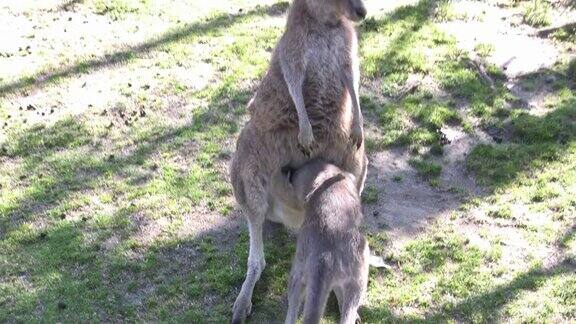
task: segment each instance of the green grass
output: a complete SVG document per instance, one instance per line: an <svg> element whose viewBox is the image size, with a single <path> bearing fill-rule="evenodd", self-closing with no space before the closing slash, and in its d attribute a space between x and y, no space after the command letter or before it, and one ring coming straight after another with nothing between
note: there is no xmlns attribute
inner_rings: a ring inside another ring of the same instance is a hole
<svg viewBox="0 0 576 324"><path fill-rule="evenodd" d="M512 216L512 211L510 206L508 205L504 205L502 206L498 206L493 208L488 211L488 215L495 218L510 219Z"/></svg>
<svg viewBox="0 0 576 324"><path fill-rule="evenodd" d="M474 49L477 54L481 57L485 58L490 56L494 50L494 45L485 43L480 43L476 45Z"/></svg>
<svg viewBox="0 0 576 324"><path fill-rule="evenodd" d="M2 127L0 141L0 322L123 322L228 322L232 304L245 276L249 233L235 227L234 205L227 169L237 135L246 118L246 104L267 67L272 49L282 31L287 1L216 1L208 6L192 3L159 7L153 1L83 1L76 5L103 18L129 33L132 21L161 22L162 31L139 45L92 57L75 56L73 49L61 54L64 60L54 62L38 53L38 59L46 64L0 80L0 119ZM440 31L436 22L455 19L455 3L422 1L361 22L362 106L367 122L375 131L366 137L372 151L383 151L393 147L410 152L409 164L419 175L401 171L385 180L385 188L427 180L436 195L460 195L460 188L443 189L438 177L446 170L443 128L461 127L471 134L477 131L498 132L499 142L478 145L466 156L466 170L483 188L483 194L469 197L449 211L450 219L440 219L394 248L395 237L380 229L365 229L372 251L385 257L392 270L371 270L367 305L360 310L366 323L401 322L491 322L570 321L576 306L573 257L574 237L572 229L576 212L576 100L572 90L574 62L557 65L554 70L519 77L520 84L535 90L550 72L557 78L547 96L546 113L539 115L529 114L503 85L504 75L495 66L486 66L496 85L492 90L470 63L469 54L458 49L455 40ZM294 250L294 236L274 227L265 240L267 267L254 291L252 323L276 321L284 316L287 279ZM69 96L85 99L73 82L100 72L118 71L122 80L102 87L107 100L86 109L79 104L67 111L52 97L36 104L34 94L51 94L57 99ZM510 258L511 248L495 228L501 225L524 240L522 258ZM387 192L374 185L366 187L362 200L367 204L388 202ZM538 249L559 249L563 261L547 266L538 260ZM171 73L180 69L195 77L205 72L207 81L198 86ZM37 111L19 110L13 100L28 100L37 106ZM421 83L407 90L409 80L430 80L442 93ZM484 245L470 239L463 225L471 226ZM335 304L331 301L327 322L337 321ZM485 44L475 49L479 56L489 56L491 48ZM53 119L35 122L31 115L43 112ZM193 15L190 21L179 21L184 13ZM197 74L198 65L207 67Z"/></svg>
<svg viewBox="0 0 576 324"><path fill-rule="evenodd" d="M576 27L564 27L566 28L561 28L553 33L552 36L553 38L561 41L568 42L574 44L576 43Z"/></svg>
<svg viewBox="0 0 576 324"><path fill-rule="evenodd" d="M465 239L449 229L443 229L442 233L438 233L418 239L409 244L400 254L394 257L400 264L397 270L392 273L380 273L374 274L374 279L369 286L370 305L361 314L362 318L368 322L420 321L427 317L426 310L437 309L442 313L450 314L457 306L453 301L467 298L486 291L491 286L490 277L487 273L482 271L480 265L486 262L486 256L479 250L467 244ZM391 313L390 309L396 307L410 307L411 311L399 318Z"/></svg>
<svg viewBox="0 0 576 324"><path fill-rule="evenodd" d="M456 20L465 20L467 17L467 15L462 13L458 13L454 8L453 2L449 0L443 0L435 2L434 6L434 10L433 17L435 21L440 22L444 22Z"/></svg>
<svg viewBox="0 0 576 324"><path fill-rule="evenodd" d="M568 63L567 74L567 79L570 84L571 82L571 84L573 88L576 83L576 58L574 58Z"/></svg>
<svg viewBox="0 0 576 324"><path fill-rule="evenodd" d="M543 0L531 0L530 4L526 5L523 18L525 23L535 27L539 27L546 26L550 25L551 21L550 11L551 7L547 1Z"/></svg>
<svg viewBox="0 0 576 324"><path fill-rule="evenodd" d="M91 0L87 1L89 6L93 7L94 13L101 15L107 15L114 20L124 19L128 14L140 14L145 12L148 8L150 4L149 0Z"/></svg>
<svg viewBox="0 0 576 324"><path fill-rule="evenodd" d="M365 204L373 204L377 202L378 200L378 191L376 187L372 185L367 185L369 186L365 186L364 190L362 193L362 202Z"/></svg>
<svg viewBox="0 0 576 324"><path fill-rule="evenodd" d="M550 164L567 163L571 166L574 160L571 154L574 150L574 138L576 134L574 123L576 119L576 99L570 96L560 101L560 106L546 116L536 117L521 111L514 112L506 125L512 134L511 142L498 145L480 145L473 150L468 161L468 168L478 171L481 182L491 184L503 184L516 177L518 173L529 168L548 168Z"/></svg>
<svg viewBox="0 0 576 324"><path fill-rule="evenodd" d="M436 178L440 176L442 171L442 166L436 163L419 159L410 159L409 164L415 168L419 176L429 179Z"/></svg>
<svg viewBox="0 0 576 324"><path fill-rule="evenodd" d="M259 77L265 69L269 52L265 49L274 45L281 28L272 26L259 32L248 31L251 26L257 26L265 13L248 13L238 18L239 26L223 30L205 29L214 40L232 34L238 40L232 44L221 43L203 56L219 53L216 65L221 72L208 88L193 93L180 86L180 94L200 103L191 111L181 111L190 122L176 124L162 116L164 112L152 105L163 102L156 97L151 105L146 92L129 86L123 93L127 97L137 97L147 112L133 114L129 104L118 105L118 110L100 113L93 118L69 117L49 126L40 125L27 130L12 124L8 131L9 140L2 143L2 158L22 161L1 172L0 222L3 234L1 259L3 265L9 258L15 262L2 269L1 300L0 320L28 321L36 317L32 311L37 309L45 321L106 321L132 318L151 321L196 320L226 321L233 298L229 290L243 281L247 254L247 236L232 241L232 246L223 247L220 241L222 235L217 228L187 239L177 235L186 225L188 215L207 212L224 218L232 210L231 189L224 170L229 156L221 143L238 132L237 118L243 114L250 92L238 85L244 81ZM169 53L169 61L161 62L166 67L198 57L187 57L189 44L206 33L196 30L185 37L176 30L170 37L174 40L158 48ZM292 242L287 242L288 249L272 244L267 247L271 273L288 273ZM128 14L146 14L138 8L144 3L115 2L106 4L106 12L115 19ZM257 295L270 294L266 301L270 307L274 301L280 308L279 293L286 281L268 280L265 274ZM141 236L155 220L165 220L161 230L151 242L142 241ZM132 60L121 60L126 64L138 64L140 57L129 54ZM217 299L218 303L206 306L203 297ZM271 308L262 315L272 316L276 313ZM255 45L261 50L256 52L246 50ZM90 73L91 68L82 68L81 73ZM231 272L232 263L240 265ZM278 266L276 260L286 260Z"/></svg>

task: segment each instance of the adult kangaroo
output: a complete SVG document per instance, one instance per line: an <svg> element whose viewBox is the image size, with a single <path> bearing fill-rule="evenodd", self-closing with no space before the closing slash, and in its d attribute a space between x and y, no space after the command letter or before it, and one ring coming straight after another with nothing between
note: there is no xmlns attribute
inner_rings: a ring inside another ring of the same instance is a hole
<svg viewBox="0 0 576 324"><path fill-rule="evenodd" d="M354 175L357 180L357 190L362 192L368 162L364 151L363 122L358 99L359 67L357 51L357 35L353 24L366 16L366 10L362 0L293 0L288 16L286 28L273 53L270 66L248 106L250 119L240 133L230 171L235 198L247 218L250 240L247 275L233 307L233 323L242 323L251 311L251 300L254 287L265 267L262 230L265 219L282 223L288 227L296 229L302 224L304 211L293 209L272 198L269 192L270 176L277 170L285 166L298 167L313 158L320 158Z"/></svg>

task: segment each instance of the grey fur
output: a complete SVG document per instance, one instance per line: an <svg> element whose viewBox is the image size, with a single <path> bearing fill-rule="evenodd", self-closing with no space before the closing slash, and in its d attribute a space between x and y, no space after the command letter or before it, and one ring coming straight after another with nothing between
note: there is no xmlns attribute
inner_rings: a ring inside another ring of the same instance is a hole
<svg viewBox="0 0 576 324"><path fill-rule="evenodd" d="M333 165L321 161L315 160L290 173L280 171L274 174L271 183L271 193L279 200L296 208L304 207L305 213L304 222L298 234L296 255L292 265L288 295L289 303L286 324L296 323L301 302L305 298L303 320L304 324L319 323L322 316L329 293L334 290L339 303L341 318L340 323L347 324L355 323L358 318L357 310L364 297L368 279L369 249L366 240L359 230L362 219L362 207L356 187L355 177Z"/></svg>
<svg viewBox="0 0 576 324"><path fill-rule="evenodd" d="M265 266L261 227L266 219L282 223L296 230L301 225L304 212L276 201L269 194L269 183L271 174L285 165L299 166L312 158L320 157L355 175L358 191L362 192L367 166L367 160L364 150L362 119L358 99L359 69L357 53L357 38L353 23L366 15L362 0L294 0L289 13L286 29L273 54L270 66L248 107L251 117L240 133L230 171L235 197L247 218L250 237L250 244L247 275L233 307L233 323L242 323L250 313L252 292Z"/></svg>

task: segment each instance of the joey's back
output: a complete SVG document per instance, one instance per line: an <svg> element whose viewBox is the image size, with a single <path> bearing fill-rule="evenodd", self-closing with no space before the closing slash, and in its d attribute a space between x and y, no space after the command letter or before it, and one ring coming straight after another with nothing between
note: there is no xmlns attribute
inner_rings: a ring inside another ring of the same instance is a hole
<svg viewBox="0 0 576 324"><path fill-rule="evenodd" d="M310 229L316 232L319 227L322 233L335 238L342 238L352 233L357 232L362 220L362 211L361 204L354 181L342 174L340 174L326 180L309 196L309 200L305 205L305 219L302 230Z"/></svg>
<svg viewBox="0 0 576 324"><path fill-rule="evenodd" d="M312 195L306 204L304 220L298 236L299 241L300 253L320 257L324 265L336 269L340 269L341 274L345 277L357 271L356 263L364 256L360 251L364 251L366 242L359 228L362 221L362 215L361 204L354 183L347 178L337 181L336 177L328 180L319 188L320 192ZM335 273L336 278L341 276Z"/></svg>
<svg viewBox="0 0 576 324"><path fill-rule="evenodd" d="M253 120L264 127L266 131L298 127L298 116L286 83L286 78L290 78L282 68L282 63L300 68L304 76L302 87L305 105L315 136L321 137L329 131L334 132L333 126L342 124L342 120L351 110L351 99L343 79L343 71L350 71L357 76L359 69L357 59L357 36L352 22L344 18L328 23L319 19L308 7L305 0L295 0L289 14L286 29L274 51L269 69L261 83L249 107Z"/></svg>

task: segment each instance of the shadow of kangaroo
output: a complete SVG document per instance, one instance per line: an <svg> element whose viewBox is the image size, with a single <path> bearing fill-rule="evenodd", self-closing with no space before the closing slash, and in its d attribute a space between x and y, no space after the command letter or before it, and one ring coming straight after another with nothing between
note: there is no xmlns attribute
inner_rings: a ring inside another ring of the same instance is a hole
<svg viewBox="0 0 576 324"><path fill-rule="evenodd" d="M330 291L335 291L340 310L340 324L352 324L359 320L358 309L365 295L368 279L370 256L368 244L359 227L362 221L362 208L355 177L333 165L315 159L296 170L285 168L272 176L270 188L271 196L296 209L305 209L305 214L303 223L298 233L296 254L293 261L289 284L288 299L289 304L285 324L296 324L302 299L305 301L302 324L320 323Z"/></svg>
<svg viewBox="0 0 576 324"><path fill-rule="evenodd" d="M363 122L358 99L359 71L357 37L353 23L366 17L366 10L362 0L294 0L289 11L286 29L273 53L270 66L248 106L250 119L242 130L237 141L235 154L230 167L231 179L235 198L247 218L250 240L247 274L233 308L233 323L242 323L251 312L251 301L254 287L265 267L262 232L264 220L268 219L296 229L302 224L303 210L294 210L271 198L268 191L271 174L285 165L298 166L311 159L319 157L354 175L358 192L362 191L368 162L364 151Z"/></svg>

